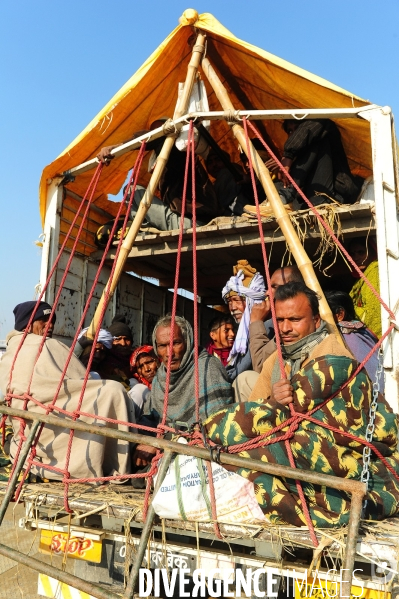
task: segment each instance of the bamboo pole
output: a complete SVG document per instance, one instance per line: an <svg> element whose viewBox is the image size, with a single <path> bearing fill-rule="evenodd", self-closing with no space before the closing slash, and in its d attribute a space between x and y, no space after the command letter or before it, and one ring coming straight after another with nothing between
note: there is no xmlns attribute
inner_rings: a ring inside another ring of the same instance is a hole
<svg viewBox="0 0 399 599"><path fill-rule="evenodd" d="M120 277L124 270L124 266L147 212L151 205L154 196L157 190L160 179L167 163L175 141L175 135L166 138L161 151L159 155L149 183L127 235L121 246L112 280L107 285L104 290L97 307L92 321L88 329L87 334L88 338L94 338L95 332L99 326L101 313L105 304L108 304L115 291ZM205 34L199 33L193 48L181 97L174 114L175 119L182 117L188 110L189 102L198 68L205 49ZM183 122L175 126L178 131L184 124ZM106 300L106 289L109 289L109 294Z"/></svg>
<svg viewBox="0 0 399 599"><path fill-rule="evenodd" d="M274 185L267 168L250 141L249 146L254 170L261 183L285 239L307 286L316 292L320 298L319 304L321 317L327 324L329 332L335 334L340 343L344 345L343 339L339 332L328 304L314 271L313 265L299 239L293 225ZM223 109L234 113L235 109L224 86L210 63L209 59L205 57L202 61L202 68ZM243 127L236 123L230 123L233 133L244 152L248 155L247 143Z"/></svg>

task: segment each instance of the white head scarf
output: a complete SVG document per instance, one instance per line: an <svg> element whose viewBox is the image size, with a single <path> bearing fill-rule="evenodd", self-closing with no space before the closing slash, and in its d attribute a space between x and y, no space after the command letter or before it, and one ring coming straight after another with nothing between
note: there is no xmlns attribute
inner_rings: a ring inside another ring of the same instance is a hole
<svg viewBox="0 0 399 599"><path fill-rule="evenodd" d="M107 349L111 349L113 342L113 338L112 334L108 331L103 329L100 329L99 334L97 340L98 343L102 343ZM78 340L83 336L85 335L88 329L88 327L84 328L84 330L83 328L78 337Z"/></svg>
<svg viewBox="0 0 399 599"><path fill-rule="evenodd" d="M253 305L262 301L266 298L266 290L263 276L257 272L253 277L250 283L249 287L243 285L244 274L243 270L239 270L237 274L232 276L226 284L222 291L222 297L226 302L226 297L229 293L233 292L246 298L246 306L241 320L238 329L234 344L229 355L229 363L233 363L238 354L245 355L247 351L248 346L249 328L250 316Z"/></svg>

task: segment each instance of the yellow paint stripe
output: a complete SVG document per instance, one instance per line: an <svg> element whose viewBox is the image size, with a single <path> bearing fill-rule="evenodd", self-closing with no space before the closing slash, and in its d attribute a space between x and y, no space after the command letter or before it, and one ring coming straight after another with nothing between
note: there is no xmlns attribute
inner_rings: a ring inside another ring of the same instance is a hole
<svg viewBox="0 0 399 599"><path fill-rule="evenodd" d="M39 573L39 581L42 586L42 590L41 588L40 591L43 590L44 592L43 594L47 597L53 597L54 595L52 587L50 580L50 578L46 575Z"/></svg>
<svg viewBox="0 0 399 599"><path fill-rule="evenodd" d="M63 583L62 582L61 588L61 592L63 599L73 599L73 596L69 586L67 584Z"/></svg>
<svg viewBox="0 0 399 599"><path fill-rule="evenodd" d="M39 573L38 579L38 594L41 594L48 598L52 599L56 596L60 597L63 599L75 599L78 597L82 599L95 599L93 596L78 590L47 575Z"/></svg>

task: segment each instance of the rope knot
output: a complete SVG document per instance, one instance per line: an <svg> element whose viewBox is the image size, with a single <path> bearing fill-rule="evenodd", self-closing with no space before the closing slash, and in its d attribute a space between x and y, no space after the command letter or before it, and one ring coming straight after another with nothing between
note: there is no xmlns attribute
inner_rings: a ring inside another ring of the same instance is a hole
<svg viewBox="0 0 399 599"><path fill-rule="evenodd" d="M177 136L179 132L173 120L169 118L164 124L162 127L162 130L165 136Z"/></svg>
<svg viewBox="0 0 399 599"><path fill-rule="evenodd" d="M239 114L239 110L225 110L223 114L223 118L230 124L239 123L242 119L241 119Z"/></svg>

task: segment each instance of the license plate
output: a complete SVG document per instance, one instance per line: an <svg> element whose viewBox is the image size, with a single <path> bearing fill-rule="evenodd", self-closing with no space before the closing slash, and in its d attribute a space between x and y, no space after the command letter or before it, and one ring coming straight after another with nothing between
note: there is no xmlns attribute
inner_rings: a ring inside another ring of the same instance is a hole
<svg viewBox="0 0 399 599"><path fill-rule="evenodd" d="M48 530L41 530L39 549L40 553L64 556L65 555L70 558L78 559L97 563L101 563L102 545L101 540L95 540L87 538L83 536L76 536L76 534L70 534Z"/></svg>
<svg viewBox="0 0 399 599"><path fill-rule="evenodd" d="M295 599L317 599L340 598L340 584L337 582L316 579L315 584L312 578L308 578L307 584L295 583ZM352 585L351 588L351 594L349 599L391 599L391 593L387 593L383 591L356 586Z"/></svg>

